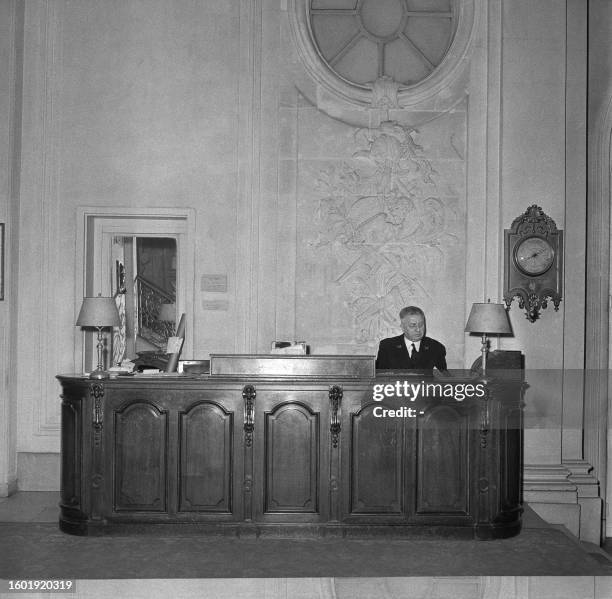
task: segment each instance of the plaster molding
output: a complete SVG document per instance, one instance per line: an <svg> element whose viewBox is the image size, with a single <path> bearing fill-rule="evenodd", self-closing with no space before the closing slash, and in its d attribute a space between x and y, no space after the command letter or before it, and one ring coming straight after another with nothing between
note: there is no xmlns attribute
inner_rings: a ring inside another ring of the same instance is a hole
<svg viewBox="0 0 612 599"><path fill-rule="evenodd" d="M584 403L589 400L583 396L584 382L585 347L584 342L586 293L585 245L588 241L587 230L587 158L587 129L588 25L588 7L582 0L569 0L566 4L566 19L567 27L565 67L566 84L565 107L565 196L563 220L565 227L563 243L564 251L564 262L563 303L561 307L563 322L563 348L562 419L563 424L561 443L563 464L583 458L583 445Z"/></svg>
<svg viewBox="0 0 612 599"><path fill-rule="evenodd" d="M60 232L61 209L59 175L60 136L58 130L61 119L61 101L63 72L62 61L62 24L63 2L52 0L41 0L35 3L26 3L25 16L26 27L24 58L31 75L24 80L24 103L29 106L29 130L23 145L25 167L22 174L21 207L28 215L27 227L31 236L36 229L39 233L41 260L38 271L37 290L21 288L22 292L39 294L37 322L48 324L37 328L38 339L30 346L36 353L28 362L37 364L36 377L27 393L33 403L31 426L33 436L50 436L59 439L60 421L55 377L58 362L55 342L57 338L59 322L55 317L57 283L61 276L60 267L55 258L60 252ZM23 372L22 376L31 378L32 374ZM32 317L23 313L20 318L25 319ZM22 219L21 228L26 228Z"/></svg>
<svg viewBox="0 0 612 599"><path fill-rule="evenodd" d="M563 461L563 466L567 468L569 472L568 479L579 485L587 485L597 487L599 482L593 473L593 466L584 460L580 459L567 459Z"/></svg>
<svg viewBox="0 0 612 599"><path fill-rule="evenodd" d="M580 528L579 539L599 545L605 534L602 528L603 499L600 495L600 482L592 473L593 467L583 460L563 461L570 471L569 480L577 486L577 501L580 507Z"/></svg>
<svg viewBox="0 0 612 599"><path fill-rule="evenodd" d="M60 194L59 169L59 157L61 150L59 129L61 117L61 101L63 72L62 41L62 22L63 2L50 0L44 4L47 15L47 23L45 57L45 99L43 131L45 137L43 142L44 154L43 175L44 195L41 199L45 238L44 264L41 271L44 278L43 291L46 302L41 302L41 322L54 323L50 330L44 327L46 358L43 362L44 377L41 381L42 396L39 405L38 434L59 435L60 422L55 380L57 372L57 354L55 342L59 335L59 320L54 317L56 304L55 291L61 276L60 266L54 258L60 254L60 221L62 217Z"/></svg>
<svg viewBox="0 0 612 599"><path fill-rule="evenodd" d="M578 460L566 460L560 465L534 465L528 464L524 465L523 488L524 500L543 518L552 524L562 524L581 540L599 544L600 540L600 524L603 503L599 493L599 482L592 472L593 468L587 461Z"/></svg>
<svg viewBox="0 0 612 599"><path fill-rule="evenodd" d="M19 197L21 146L21 123L23 67L24 3L18 0L11 0L2 6L4 36L1 44L8 52L6 66L1 77L7 94L5 101L0 102L5 110L7 139L0 168L4 170L1 176L6 182L6 187L0 190L0 212L7 225L4 253L5 277L5 298L1 321L0 349L5 357L0 373L3 382L0 386L0 496L5 497L17 491L16 467L16 415L17 331L16 319L17 309L17 284L18 264L16 249L19 237Z"/></svg>
<svg viewBox="0 0 612 599"><path fill-rule="evenodd" d="M286 128L280 127L277 146L279 187L278 194L279 206L276 225L277 239L275 252L276 270L283 275L276 277L276 301L274 339L298 339L297 300L299 283L296 276L298 261L298 244L294 242L298 237L298 194L299 144L301 131L299 126L300 116L299 104L307 101L294 86L285 92L292 99L288 106L283 106L279 108L280 120L286 122ZM280 149L284 135L294 141L284 154ZM279 298L282 298L282 309L278 308Z"/></svg>
<svg viewBox="0 0 612 599"><path fill-rule="evenodd" d="M610 416L609 399L612 395L612 382L609 372L611 365L609 347L611 322L609 316L611 269L610 237L612 233L610 202L611 193L612 143L612 86L605 96L609 99L593 120L593 124L589 129L590 140L589 149L591 164L589 175L589 192L587 197L586 276L585 362L590 369L585 377L584 394L584 458L593 465L595 476L600 480L602 496L608 498L607 433Z"/></svg>
<svg viewBox="0 0 612 599"><path fill-rule="evenodd" d="M423 109L426 104L434 102L437 110L443 110L444 101L457 96L457 83L462 88L461 78L469 58L475 26L475 0L458 0L457 27L450 47L443 60L430 76L415 85L399 87L397 94L397 100L400 108ZM289 0L288 13L291 32L296 50L307 73L316 86L328 94L347 109L366 108L372 105L372 86L354 84L342 78L330 69L316 47L308 16L308 0ZM307 97L314 95L301 90ZM314 94L320 99L319 93ZM318 101L317 106L322 109ZM460 95L464 92L461 88Z"/></svg>
<svg viewBox="0 0 612 599"><path fill-rule="evenodd" d="M561 465L525 465L524 469L523 492L523 499L538 515L551 524L560 524L566 527L574 536L578 537L580 533L580 507L577 500L577 487L568 479L569 471Z"/></svg>
<svg viewBox="0 0 612 599"><path fill-rule="evenodd" d="M236 316L235 351L239 353L256 352L258 343L259 301L259 225L258 218L261 202L261 168L260 159L262 116L262 0L241 0L239 28L240 48L240 75L238 79L238 115L240 136L238 140L238 196L236 210L236 229L242 233L236 236Z"/></svg>
<svg viewBox="0 0 612 599"><path fill-rule="evenodd" d="M525 464L523 478L524 485L526 490L549 489L556 489L575 490L575 485L571 484L568 478L570 474L569 470L560 464Z"/></svg>
<svg viewBox="0 0 612 599"><path fill-rule="evenodd" d="M501 117L503 48L502 42L503 22L502 0L489 0L477 3L476 29L469 76L467 111L468 130L466 164L466 196L469 200L466 206L466 237L469 241L466 246L466 264L470 266L466 270L464 291L465 295L464 323L468 318L472 302L480 302L501 297L503 280L502 223L501 147L502 129ZM480 339L476 336L465 335L464 340L464 367L469 368L480 349ZM500 340L492 340L493 344L499 346ZM488 249L483 256L483 247Z"/></svg>

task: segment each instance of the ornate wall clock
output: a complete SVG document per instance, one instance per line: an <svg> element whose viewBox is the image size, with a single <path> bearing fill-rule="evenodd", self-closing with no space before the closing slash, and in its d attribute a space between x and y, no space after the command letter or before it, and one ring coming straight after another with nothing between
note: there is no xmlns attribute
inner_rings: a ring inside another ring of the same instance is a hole
<svg viewBox="0 0 612 599"><path fill-rule="evenodd" d="M562 298L562 275L563 231L557 229L555 222L543 212L541 208L534 204L513 221L511 228L504 231L505 266L504 291L504 301L509 309L514 298L518 297L520 308L525 310L527 319L533 323L539 318L541 310L546 308L549 298L557 311Z"/></svg>

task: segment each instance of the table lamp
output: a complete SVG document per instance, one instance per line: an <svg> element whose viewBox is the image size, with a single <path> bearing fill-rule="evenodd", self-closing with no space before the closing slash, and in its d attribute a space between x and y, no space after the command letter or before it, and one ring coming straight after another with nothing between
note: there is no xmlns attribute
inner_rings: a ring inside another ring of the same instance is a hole
<svg viewBox="0 0 612 599"><path fill-rule="evenodd" d="M113 297L102 297L100 294L96 297L84 297L82 305L76 322L76 326L97 328L98 332L97 342L98 364L96 370L91 372L90 378L97 379L109 378L109 374L104 370L103 345L102 328L116 327L120 325L120 321L119 314Z"/></svg>
<svg viewBox="0 0 612 599"><path fill-rule="evenodd" d="M488 350L488 334L511 334L512 332L506 309L503 304L490 303L490 299L487 303L473 303L470 314L465 328L465 332L474 333L478 333L482 335L482 374L486 375L486 358Z"/></svg>

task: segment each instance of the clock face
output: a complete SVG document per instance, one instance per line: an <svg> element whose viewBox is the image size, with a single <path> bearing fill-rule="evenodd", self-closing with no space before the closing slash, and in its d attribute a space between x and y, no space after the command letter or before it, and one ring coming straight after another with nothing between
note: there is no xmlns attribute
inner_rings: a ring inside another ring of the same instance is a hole
<svg viewBox="0 0 612 599"><path fill-rule="evenodd" d="M525 238L516 246L514 258L515 263L519 270L528 275L533 276L540 275L546 272L552 266L555 256L554 249L546 239L535 236Z"/></svg>

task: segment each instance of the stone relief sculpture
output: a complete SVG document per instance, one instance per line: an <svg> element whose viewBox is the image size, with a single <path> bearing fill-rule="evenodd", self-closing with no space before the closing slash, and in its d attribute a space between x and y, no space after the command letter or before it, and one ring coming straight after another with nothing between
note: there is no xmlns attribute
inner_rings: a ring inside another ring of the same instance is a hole
<svg viewBox="0 0 612 599"><path fill-rule="evenodd" d="M341 272L334 279L346 292L349 307L358 326L356 342L368 343L395 332L398 309L416 299L430 298L429 279L443 268L446 250L455 240L453 229L454 215L446 200L440 198L437 180L439 176L414 137L416 130L393 121L385 121L374 129L360 129L355 132L355 142L358 148L349 160L318 173L316 189L320 195L316 210L317 237L311 243L315 248L332 247Z"/></svg>
<svg viewBox="0 0 612 599"><path fill-rule="evenodd" d="M400 83L396 81L390 76L380 76L374 83L372 89L372 95L371 106L374 108L384 109L395 108L399 108L398 94L400 87Z"/></svg>

